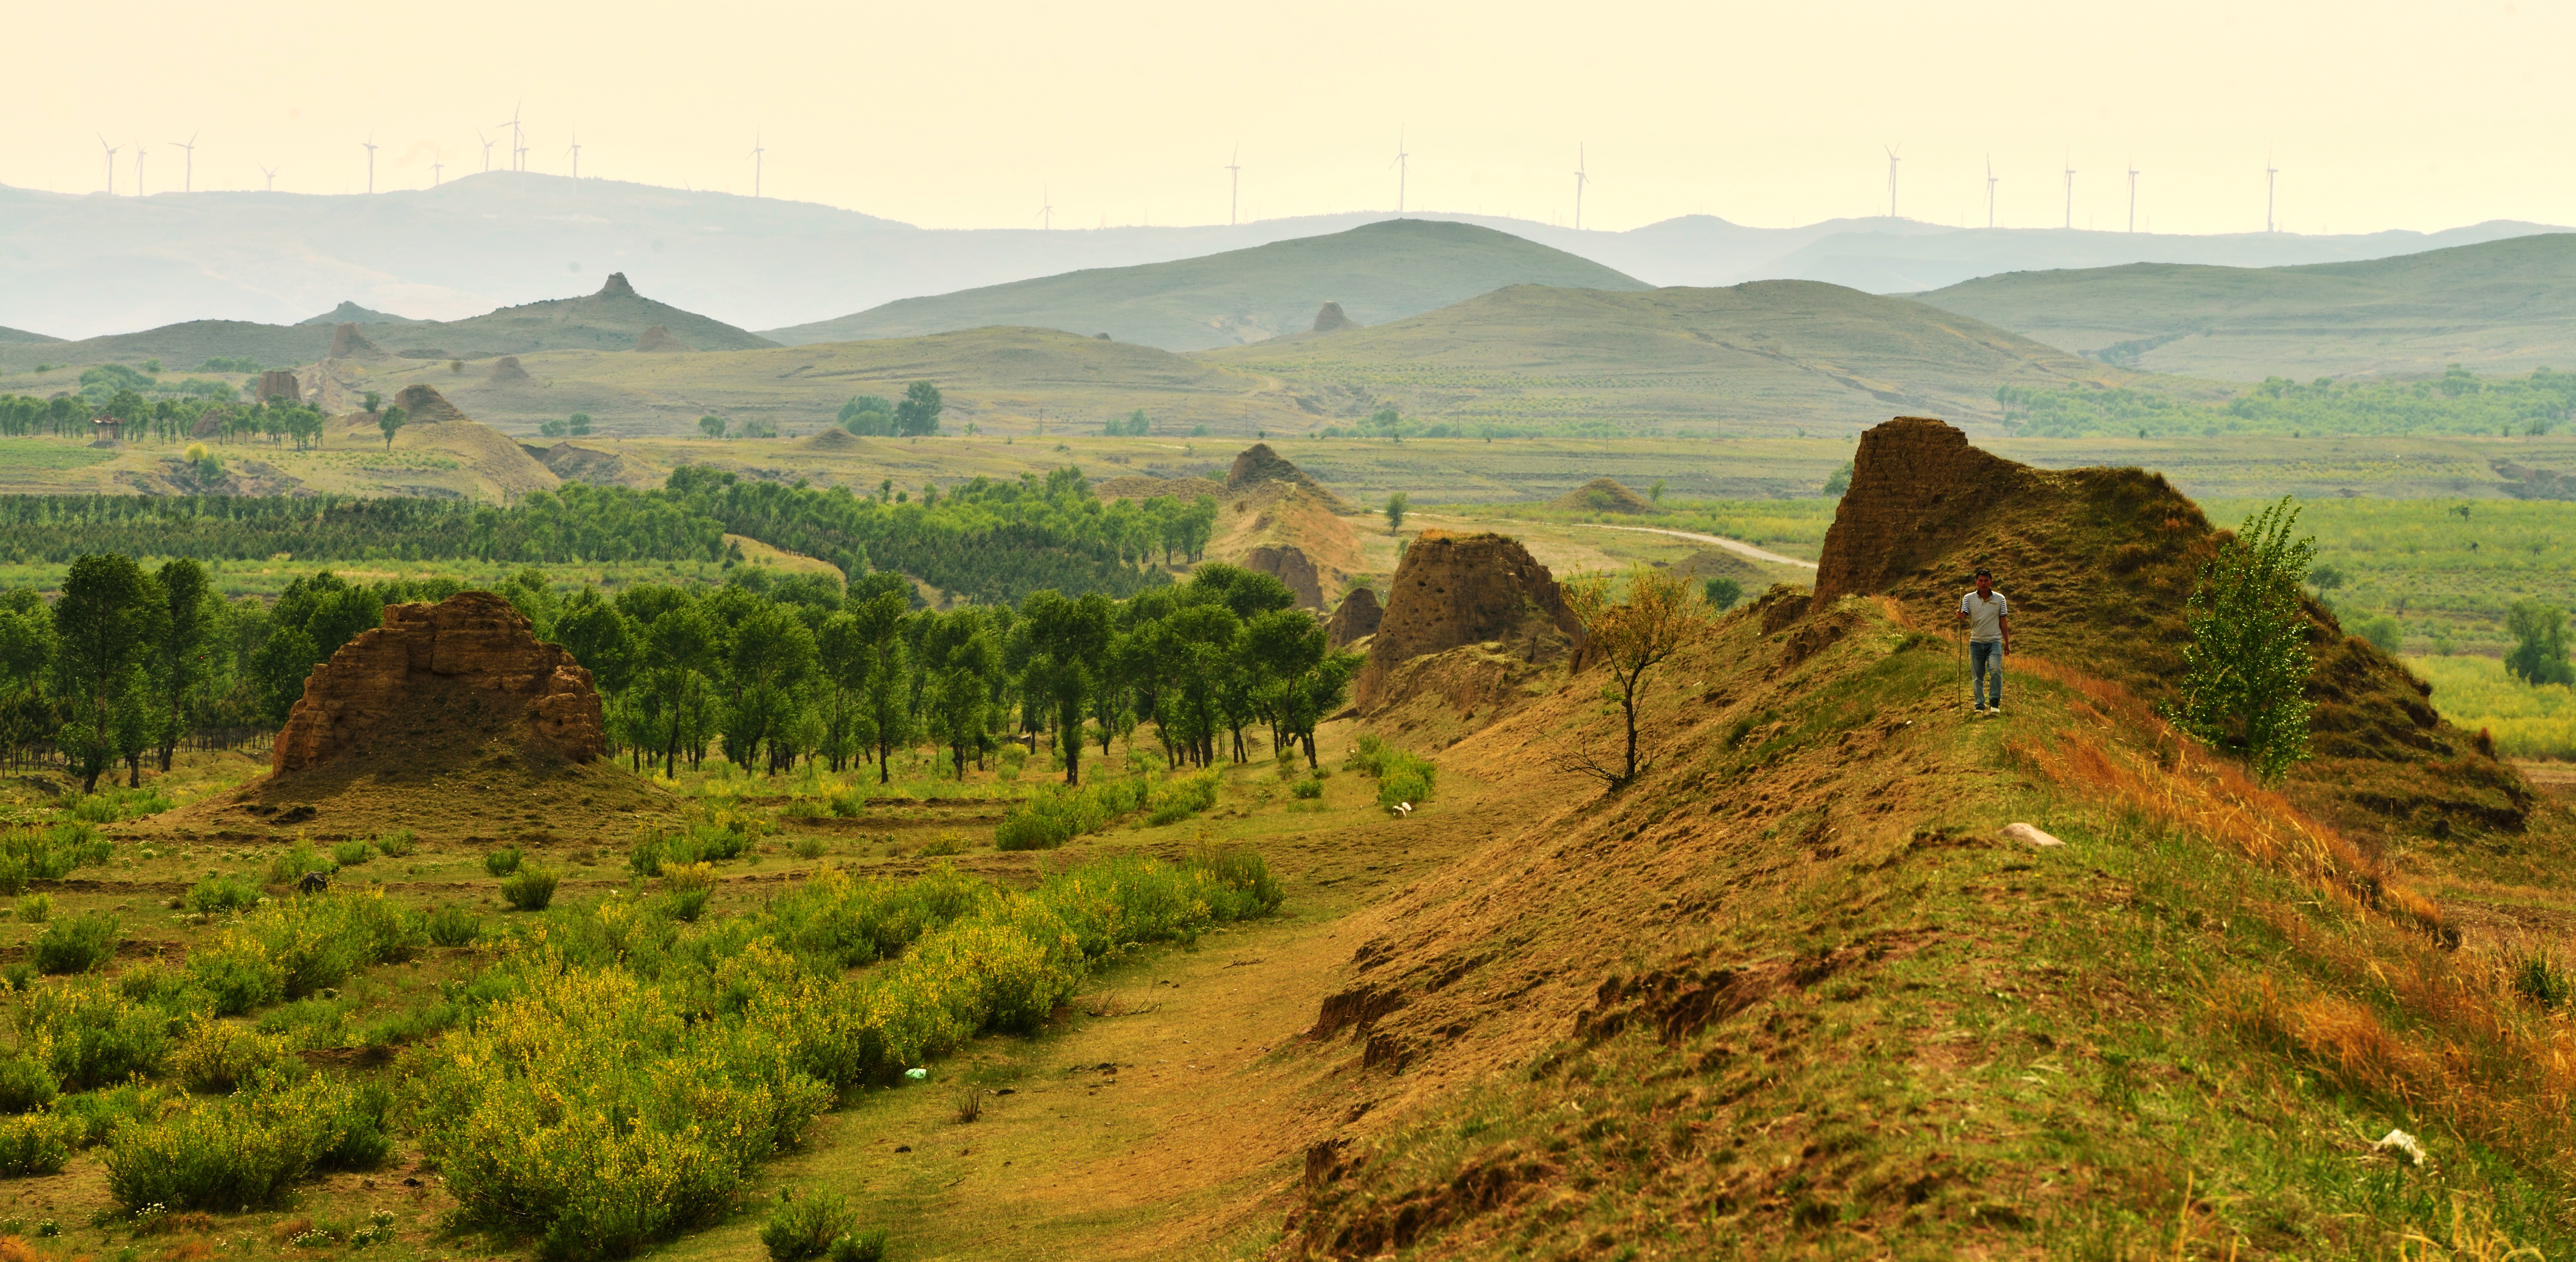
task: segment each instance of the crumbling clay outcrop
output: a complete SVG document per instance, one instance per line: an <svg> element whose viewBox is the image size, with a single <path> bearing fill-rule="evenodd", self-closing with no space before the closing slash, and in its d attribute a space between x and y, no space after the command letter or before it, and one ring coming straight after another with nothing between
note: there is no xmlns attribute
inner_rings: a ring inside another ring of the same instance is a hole
<svg viewBox="0 0 2576 1262"><path fill-rule="evenodd" d="M1347 594L1324 624L1329 644L1332 649L1339 649L1376 633L1383 619L1384 611L1372 587L1357 587Z"/></svg>
<svg viewBox="0 0 2576 1262"><path fill-rule="evenodd" d="M289 402L302 402L303 392L295 372L287 369L273 369L262 372L252 392L254 401L265 401L271 399L283 399Z"/></svg>
<svg viewBox="0 0 2576 1262"><path fill-rule="evenodd" d="M657 324L648 328L638 336L635 350L639 352L654 352L685 353L694 350L669 332L666 326Z"/></svg>
<svg viewBox="0 0 2576 1262"><path fill-rule="evenodd" d="M383 625L362 633L313 671L274 746L273 771L300 771L355 752L378 758L400 758L401 725L428 722L428 693L442 693L440 708L454 711L459 694L479 721L527 725L524 741L571 763L589 762L604 750L603 711L589 673L562 647L536 640L528 620L503 598L486 592L465 592L437 604L403 604L385 608Z"/></svg>
<svg viewBox="0 0 2576 1262"><path fill-rule="evenodd" d="M1427 530L1408 547L1394 578L1392 592L1354 690L1355 700L1364 711L1384 700L1388 680L1395 669L1410 659L1465 645L1494 641L1527 661L1562 656L1580 636L1580 629L1548 568L1538 563L1517 540L1490 533L1462 536Z"/></svg>
<svg viewBox="0 0 2576 1262"><path fill-rule="evenodd" d="M489 373L489 380L496 384L516 384L528 382L532 379L522 366L516 356L502 356L496 360Z"/></svg>
<svg viewBox="0 0 2576 1262"><path fill-rule="evenodd" d="M1353 511L1348 505L1288 460L1278 455L1264 443L1256 443L1238 455L1230 468L1225 485L1228 494L1246 493L1263 483L1282 483L1308 491L1340 513Z"/></svg>
<svg viewBox="0 0 2576 1262"><path fill-rule="evenodd" d="M1841 500L1820 557L1814 589L1814 607L1824 608L1843 595L1874 593L1948 553L1986 521L2011 517L2016 500L2032 488L2032 469L1972 447L1963 432L1937 419L1899 416L1864 433L1856 453L1851 485ZM1963 575L1944 577L1965 583Z"/></svg>
<svg viewBox="0 0 2576 1262"><path fill-rule="evenodd" d="M1302 549L1294 545L1265 544L1251 549L1243 560L1244 567L1277 577L1297 595L1297 607L1319 611L1323 606L1321 578L1315 566Z"/></svg>
<svg viewBox="0 0 2576 1262"><path fill-rule="evenodd" d="M1608 476L1594 479L1551 502L1549 507L1578 512L1604 512L1635 515L1655 512L1654 504Z"/></svg>
<svg viewBox="0 0 2576 1262"><path fill-rule="evenodd" d="M1364 327L1348 316L1338 302L1326 302L1319 310L1312 327L1312 332L1321 333Z"/></svg>
<svg viewBox="0 0 2576 1262"><path fill-rule="evenodd" d="M333 341L328 358L341 359L380 360L388 358L387 354L359 332L359 326L354 323L341 323L335 327Z"/></svg>

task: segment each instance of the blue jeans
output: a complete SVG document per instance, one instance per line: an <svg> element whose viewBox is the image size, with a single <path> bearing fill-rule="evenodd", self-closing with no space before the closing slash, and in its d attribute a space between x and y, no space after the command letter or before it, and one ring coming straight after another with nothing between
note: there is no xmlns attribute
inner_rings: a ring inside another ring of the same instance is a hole
<svg viewBox="0 0 2576 1262"><path fill-rule="evenodd" d="M1999 707L2001 698L2003 646L2000 641L1972 641L1969 645L1972 673L1972 692L1975 708ZM1988 691L1988 679L1991 670L1991 695Z"/></svg>

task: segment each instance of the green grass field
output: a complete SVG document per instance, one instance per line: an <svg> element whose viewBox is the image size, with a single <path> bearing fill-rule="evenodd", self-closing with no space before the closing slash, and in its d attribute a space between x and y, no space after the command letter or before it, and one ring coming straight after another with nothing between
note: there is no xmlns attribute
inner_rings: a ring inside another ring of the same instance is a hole
<svg viewBox="0 0 2576 1262"><path fill-rule="evenodd" d="M2466 730L2486 729L2493 734L2499 755L2514 758L2576 760L2576 691L2562 685L2532 686L2507 675L2499 659L2480 656L2413 656L2406 659L2406 665L2435 688L2431 699L2446 719Z"/></svg>

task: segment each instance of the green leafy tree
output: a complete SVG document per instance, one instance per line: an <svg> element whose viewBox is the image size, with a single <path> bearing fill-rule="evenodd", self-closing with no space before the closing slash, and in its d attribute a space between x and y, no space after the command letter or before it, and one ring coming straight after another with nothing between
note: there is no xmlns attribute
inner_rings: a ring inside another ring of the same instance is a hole
<svg viewBox="0 0 2576 1262"><path fill-rule="evenodd" d="M2517 601L2508 612L2507 630L2516 643L2503 660L2507 673L2534 685L2554 684L2565 685L2576 684L2576 669L2569 662L2564 611L2538 600Z"/></svg>
<svg viewBox="0 0 2576 1262"><path fill-rule="evenodd" d="M155 583L128 556L86 555L73 562L54 608L56 696L65 704L67 718L57 738L63 752L83 779L83 793L95 792L97 781L132 744L139 754L138 735L149 731L144 720L154 703L143 670L166 633L167 605Z"/></svg>
<svg viewBox="0 0 2576 1262"><path fill-rule="evenodd" d="M1855 463L1846 462L1831 473L1823 484L1822 495L1829 498L1838 498L1848 491L1855 468Z"/></svg>
<svg viewBox="0 0 2576 1262"><path fill-rule="evenodd" d="M1742 597L1742 584L1735 578L1720 576L1707 579L1704 584L1704 598L1714 611L1722 613L1732 608Z"/></svg>
<svg viewBox="0 0 2576 1262"><path fill-rule="evenodd" d="M861 436L890 437L896 434L893 402L880 396L856 395L846 402L838 413L837 422L851 434Z"/></svg>
<svg viewBox="0 0 2576 1262"><path fill-rule="evenodd" d="M212 638L221 613L204 567L194 560L178 559L164 563L153 577L165 603L164 633L155 648L151 674L163 708L159 730L159 771L170 772L177 743L189 726L192 708L202 701L205 685L219 673L214 666Z"/></svg>
<svg viewBox="0 0 2576 1262"><path fill-rule="evenodd" d="M893 748L906 745L910 739L912 712L908 703L907 638L908 602L902 593L888 590L874 594L851 610L863 670L862 715L864 732L876 752L881 784L890 782L890 755Z"/></svg>
<svg viewBox="0 0 2576 1262"><path fill-rule="evenodd" d="M727 426L723 418L711 414L700 417L697 427L709 438L720 439L725 436Z"/></svg>
<svg viewBox="0 0 2576 1262"><path fill-rule="evenodd" d="M1580 575L1566 584L1565 601L1584 630L1580 662L1606 666L1615 685L1603 693L1618 700L1626 726L1623 763L1615 770L1580 752L1560 757L1558 765L1603 779L1614 792L1634 782L1640 773L1637 726L1638 701L1645 677L1706 628L1708 611L1682 579L1641 563L1629 571L1625 600L1613 600L1607 575Z"/></svg>
<svg viewBox="0 0 2576 1262"><path fill-rule="evenodd" d="M408 416L403 408L396 406L386 408L378 414L378 427L385 441L386 449L389 451L397 433L407 422Z"/></svg>
<svg viewBox="0 0 2576 1262"><path fill-rule="evenodd" d="M1107 599L1096 592L1072 599L1053 591L1039 591L1023 602L1017 626L1025 631L1026 643L1023 690L1053 723L1066 768L1066 783L1078 785L1082 748L1081 729L1110 646L1112 607Z"/></svg>
<svg viewBox="0 0 2576 1262"><path fill-rule="evenodd" d="M908 386L904 398L896 405L895 418L898 437L938 434L944 402L940 391L932 382L917 381Z"/></svg>
<svg viewBox="0 0 2576 1262"><path fill-rule="evenodd" d="M1390 494L1385 504L1384 513L1389 523L1391 533L1400 529L1409 509L1409 498L1406 492L1398 491Z"/></svg>
<svg viewBox="0 0 2576 1262"><path fill-rule="evenodd" d="M585 413L575 412L567 419L567 428L570 435L576 437L588 436L592 433L593 418Z"/></svg>
<svg viewBox="0 0 2576 1262"><path fill-rule="evenodd" d="M2314 564L2314 538L2292 538L2300 509L2289 496L2249 517L2204 568L2183 612L2191 641L2184 649L2186 672L2174 717L2184 729L2210 745L2239 753L2263 780L2276 779L2307 755L2312 705L2304 694L2314 664L2305 643L2310 623L2300 604L2300 582Z"/></svg>

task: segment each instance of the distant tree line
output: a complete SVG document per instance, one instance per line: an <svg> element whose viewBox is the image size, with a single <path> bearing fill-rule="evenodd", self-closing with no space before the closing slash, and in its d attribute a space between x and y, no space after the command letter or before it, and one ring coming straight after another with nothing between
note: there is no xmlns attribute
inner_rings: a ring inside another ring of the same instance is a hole
<svg viewBox="0 0 2576 1262"><path fill-rule="evenodd" d="M2007 422L2021 435L2047 437L2212 437L2226 435L2392 435L2425 434L2523 436L2549 434L2576 413L2576 374L2539 369L2524 377L2478 377L2455 364L2437 379L2340 381L2321 377L2305 384L2274 376L2223 402L2204 402L2141 389L2041 389L2006 385L1996 392Z"/></svg>
<svg viewBox="0 0 2576 1262"><path fill-rule="evenodd" d="M314 558L558 563L725 559L727 532L830 561L853 580L879 568L899 571L980 603L1011 603L1044 588L1122 598L1171 581L1152 563L1196 560L1214 533L1214 499L1101 502L1076 468L1006 481L980 478L947 491L925 485L918 497L883 483L876 493L751 481L701 467L683 467L659 490L573 485L529 495L508 508L404 498L67 496L0 497L0 558L60 564L95 551L204 560L253 560L284 554Z"/></svg>
<svg viewBox="0 0 2576 1262"><path fill-rule="evenodd" d="M860 436L911 437L939 434L944 404L943 396L934 383L920 380L911 384L900 402L870 395L855 395L838 410L837 423L852 434Z"/></svg>

